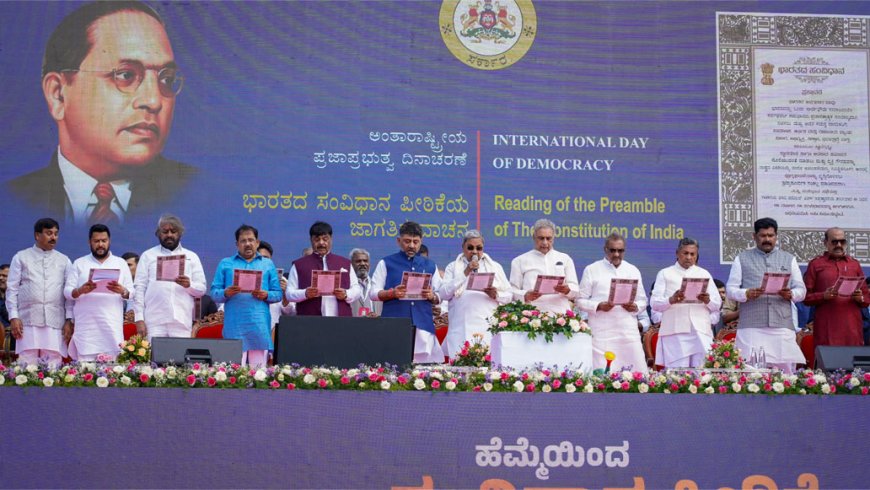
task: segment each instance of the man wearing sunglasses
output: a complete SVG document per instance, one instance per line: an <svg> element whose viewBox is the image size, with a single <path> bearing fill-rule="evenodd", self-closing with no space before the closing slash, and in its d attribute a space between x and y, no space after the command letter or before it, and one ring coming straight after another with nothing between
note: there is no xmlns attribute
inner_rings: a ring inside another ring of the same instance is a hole
<svg viewBox="0 0 870 490"><path fill-rule="evenodd" d="M804 276L807 292L804 304L815 307L813 334L815 345L856 346L864 345L862 318L861 310L870 306L870 294L863 278L864 274L859 262L846 253L848 242L844 230L835 227L826 230L824 237L826 252L810 261ZM860 286L850 293L837 290L836 286L840 277L845 278L861 278Z"/></svg>
<svg viewBox="0 0 870 490"><path fill-rule="evenodd" d="M183 79L177 67L169 39L160 16L147 5L136 2L94 2L75 10L60 23L49 39L42 65L42 90L51 116L57 124L59 144L48 166L10 182L10 191L34 210L65 217L66 222L83 226L97 222L110 225L122 223L131 215L155 212L173 201L196 172L192 167L164 159L161 154L170 132L176 95L181 91Z"/></svg>

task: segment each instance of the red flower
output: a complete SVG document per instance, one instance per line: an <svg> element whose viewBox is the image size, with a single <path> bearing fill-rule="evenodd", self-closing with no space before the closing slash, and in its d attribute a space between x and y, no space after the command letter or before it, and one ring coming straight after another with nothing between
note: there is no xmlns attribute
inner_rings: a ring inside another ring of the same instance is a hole
<svg viewBox="0 0 870 490"><path fill-rule="evenodd" d="M328 383L327 382L325 379L319 379L318 382L318 386L319 384L320 388L326 388Z"/></svg>
<svg viewBox="0 0 870 490"><path fill-rule="evenodd" d="M207 382L208 386L212 387L216 385L217 382L215 378L210 376L207 378Z"/></svg>
<svg viewBox="0 0 870 490"><path fill-rule="evenodd" d="M378 381L378 375L375 373L373 372L369 374L368 378L371 382L375 382Z"/></svg>
<svg viewBox="0 0 870 490"><path fill-rule="evenodd" d="M679 385L675 383L672 383L670 386L670 390L673 391L678 391L679 389Z"/></svg>
<svg viewBox="0 0 870 490"><path fill-rule="evenodd" d="M294 390L296 387L294 383L288 383L287 385L287 389L290 390Z"/></svg>
<svg viewBox="0 0 870 490"><path fill-rule="evenodd" d="M434 389L439 389L441 384L439 380L435 379L431 382L431 387Z"/></svg>
<svg viewBox="0 0 870 490"><path fill-rule="evenodd" d="M272 380L270 383L271 388L275 389L280 387L280 383L276 380Z"/></svg>
<svg viewBox="0 0 870 490"><path fill-rule="evenodd" d="M403 375L401 375L397 378L397 382L401 385L407 384L408 383L408 379Z"/></svg>
<svg viewBox="0 0 870 490"><path fill-rule="evenodd" d="M625 391L626 391L630 389L630 385L627 381L623 381L621 385L621 389Z"/></svg>
<svg viewBox="0 0 870 490"><path fill-rule="evenodd" d="M193 374L189 374L186 379L188 384L191 386L194 386L196 382L196 378Z"/></svg>
<svg viewBox="0 0 870 490"><path fill-rule="evenodd" d="M728 358L731 356L731 355L730 351L724 351L723 353L723 357Z"/></svg>
<svg viewBox="0 0 870 490"><path fill-rule="evenodd" d="M44 378L44 374L43 372L39 372L37 375L38 379L42 379Z"/></svg>
<svg viewBox="0 0 870 490"><path fill-rule="evenodd" d="M719 387L719 391L722 395L723 394L727 393L728 389L727 386L721 386Z"/></svg>
<svg viewBox="0 0 870 490"><path fill-rule="evenodd" d="M340 379L341 384L346 385L347 383L348 385L350 381L348 377L346 376L342 376Z"/></svg>
<svg viewBox="0 0 870 490"><path fill-rule="evenodd" d="M83 380L86 382L90 382L93 378L93 374L91 373L87 373L83 376Z"/></svg>
<svg viewBox="0 0 870 490"><path fill-rule="evenodd" d="M529 376L527 373L523 373L521 377L522 380L524 381L528 380Z"/></svg>
<svg viewBox="0 0 870 490"><path fill-rule="evenodd" d="M480 386L476 386L471 390L474 392L479 392L481 391L481 387Z"/></svg>
<svg viewBox="0 0 870 490"><path fill-rule="evenodd" d="M763 386L764 391L770 391L772 388L771 384L769 383L765 383Z"/></svg>
<svg viewBox="0 0 870 490"><path fill-rule="evenodd" d="M237 380L236 377L232 376L228 378L228 380L230 384L235 384Z"/></svg>
<svg viewBox="0 0 870 490"><path fill-rule="evenodd" d="M141 383L148 383L149 379L150 379L148 375L143 373L142 375L141 373L139 378Z"/></svg>
<svg viewBox="0 0 870 490"><path fill-rule="evenodd" d="M536 387L534 383L528 383L530 384L526 385L526 391L530 392L534 392Z"/></svg>
<svg viewBox="0 0 870 490"><path fill-rule="evenodd" d="M864 395L868 395L868 392L870 392L870 388L869 388L865 386L861 388L861 394Z"/></svg>
<svg viewBox="0 0 870 490"><path fill-rule="evenodd" d="M581 387L584 385L584 381L583 380L578 378L574 383L576 387Z"/></svg>
<svg viewBox="0 0 870 490"><path fill-rule="evenodd" d="M484 357L484 360L487 362L491 362L491 356L490 354L486 354Z"/></svg>
<svg viewBox="0 0 870 490"><path fill-rule="evenodd" d="M814 378L808 378L806 381L806 385L809 387L811 387L815 386L816 382Z"/></svg>
<svg viewBox="0 0 870 490"><path fill-rule="evenodd" d="M501 380L503 381L507 381L509 378L509 374L505 372L502 372L501 375Z"/></svg>
<svg viewBox="0 0 870 490"><path fill-rule="evenodd" d="M562 384L560 380L556 379L557 380L553 380L551 384L552 384L553 389L559 390L558 389L560 388Z"/></svg>

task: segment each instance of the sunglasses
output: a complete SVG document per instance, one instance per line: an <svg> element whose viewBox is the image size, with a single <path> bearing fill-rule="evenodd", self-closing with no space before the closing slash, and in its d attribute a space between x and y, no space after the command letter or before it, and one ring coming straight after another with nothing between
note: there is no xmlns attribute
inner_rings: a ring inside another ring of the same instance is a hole
<svg viewBox="0 0 870 490"><path fill-rule="evenodd" d="M833 239L829 241L834 245L845 245L847 244L847 240L845 239Z"/></svg>
<svg viewBox="0 0 870 490"><path fill-rule="evenodd" d="M481 251L483 250L483 246L478 246L468 245L467 247L466 245L466 250L471 251Z"/></svg>
<svg viewBox="0 0 870 490"><path fill-rule="evenodd" d="M617 248L607 248L608 252L612 254L621 254L625 252L625 249L623 248L615 249Z"/></svg>

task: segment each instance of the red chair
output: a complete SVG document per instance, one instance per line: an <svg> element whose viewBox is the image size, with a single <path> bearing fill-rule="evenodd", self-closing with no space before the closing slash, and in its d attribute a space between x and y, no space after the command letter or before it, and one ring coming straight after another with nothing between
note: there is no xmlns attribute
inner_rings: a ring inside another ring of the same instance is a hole
<svg viewBox="0 0 870 490"><path fill-rule="evenodd" d="M796 340L806 360L806 366L811 369L813 369L815 365L815 345L812 330L802 330L796 334Z"/></svg>
<svg viewBox="0 0 870 490"><path fill-rule="evenodd" d="M647 361L648 367L651 367L658 371L662 370L663 366L654 364L657 342L658 341L660 325L656 324L650 327L643 335L642 339L644 351Z"/></svg>
<svg viewBox="0 0 870 490"><path fill-rule="evenodd" d="M195 331L195 338L203 338L222 339L223 337L222 332L223 324L218 324L214 325L210 325L201 327Z"/></svg>
<svg viewBox="0 0 870 490"><path fill-rule="evenodd" d="M444 326L439 326L435 328L435 333L437 338L439 342L439 344L443 344L444 340L445 339L448 332L448 328L450 328L446 325L442 325Z"/></svg>
<svg viewBox="0 0 870 490"><path fill-rule="evenodd" d="M124 340L128 340L137 333L136 323L125 323L123 326L123 332Z"/></svg>

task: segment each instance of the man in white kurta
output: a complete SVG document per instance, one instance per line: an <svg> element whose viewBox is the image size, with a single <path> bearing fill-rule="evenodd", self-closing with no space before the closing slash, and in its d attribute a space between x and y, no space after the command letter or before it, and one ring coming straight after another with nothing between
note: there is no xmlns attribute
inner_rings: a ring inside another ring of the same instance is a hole
<svg viewBox="0 0 870 490"><path fill-rule="evenodd" d="M487 330L489 326L488 319L499 305L511 302L512 290L502 267L484 252L484 239L478 230L468 230L464 236L462 244L462 253L446 267L440 290L441 300L449 300L449 323L448 332L442 346L444 353L452 359L460 352L465 342L471 340L474 334L481 334L488 345L492 336ZM474 273L494 274L492 285L481 290L468 289L469 276Z"/></svg>
<svg viewBox="0 0 870 490"><path fill-rule="evenodd" d="M515 258L511 261L510 282L513 292L513 298L533 305L543 311L562 314L573 308L572 301L575 297L579 288L577 275L573 260L568 255L554 249L555 233L555 225L551 220L541 219L535 222L533 229L534 249ZM562 284L556 287L556 294L542 294L534 290L539 275L563 276L564 280Z"/></svg>
<svg viewBox="0 0 870 490"><path fill-rule="evenodd" d="M29 364L43 362L56 367L68 353L66 345L72 332L72 303L65 301L63 294L64 283L72 265L66 255L55 250L59 234L59 224L51 218L42 218L35 223L34 230L35 246L17 252L11 261L7 285L6 301L12 335L16 338L16 350L19 362Z"/></svg>
<svg viewBox="0 0 870 490"><path fill-rule="evenodd" d="M206 289L205 275L198 255L192 251L181 246L180 240L184 232L184 227L179 218L171 215L162 215L155 233L160 244L147 250L141 254L134 282L134 307L137 330L140 335L146 335L150 341L152 337L190 337L192 329L194 298L203 296ZM184 255L184 274L180 275L173 281L157 280L157 257Z"/></svg>
<svg viewBox="0 0 870 490"><path fill-rule="evenodd" d="M717 314L721 304L721 298L710 273L697 265L698 245L696 240L689 238L680 239L676 253L677 262L671 266L660 271L657 275L650 300L652 311L661 313L661 325L655 355L655 364L667 368L690 367L702 367L705 361L705 356L713 341L711 314ZM682 289L683 278L690 279L707 279L707 286L696 296L687 298Z"/></svg>
<svg viewBox="0 0 870 490"><path fill-rule="evenodd" d="M125 260L110 253L110 230L104 225L98 224L91 227L89 233L89 242L91 253L77 259L73 263L71 272L66 281L64 296L73 302L74 331L69 346L69 354L72 359L80 361L94 361L101 354L115 358L120 351L120 345L123 340L123 323L124 301L129 299L133 290L133 283L129 268ZM119 274L117 281L96 282L90 279L92 270L117 270Z"/></svg>
<svg viewBox="0 0 870 490"><path fill-rule="evenodd" d="M636 372L643 372L647 370L646 361L638 328L638 312L646 309L647 301L641 274L635 266L623 260L625 252L625 240L621 235L611 234L605 241L605 258L589 265L584 270L580 283L577 303L581 309L589 314L588 322L593 334L593 369L600 369L606 367L605 352L609 351L615 353L615 358L611 366L612 370L630 369ZM609 300L612 279L633 279L639 281L634 302L623 304L612 304Z"/></svg>

